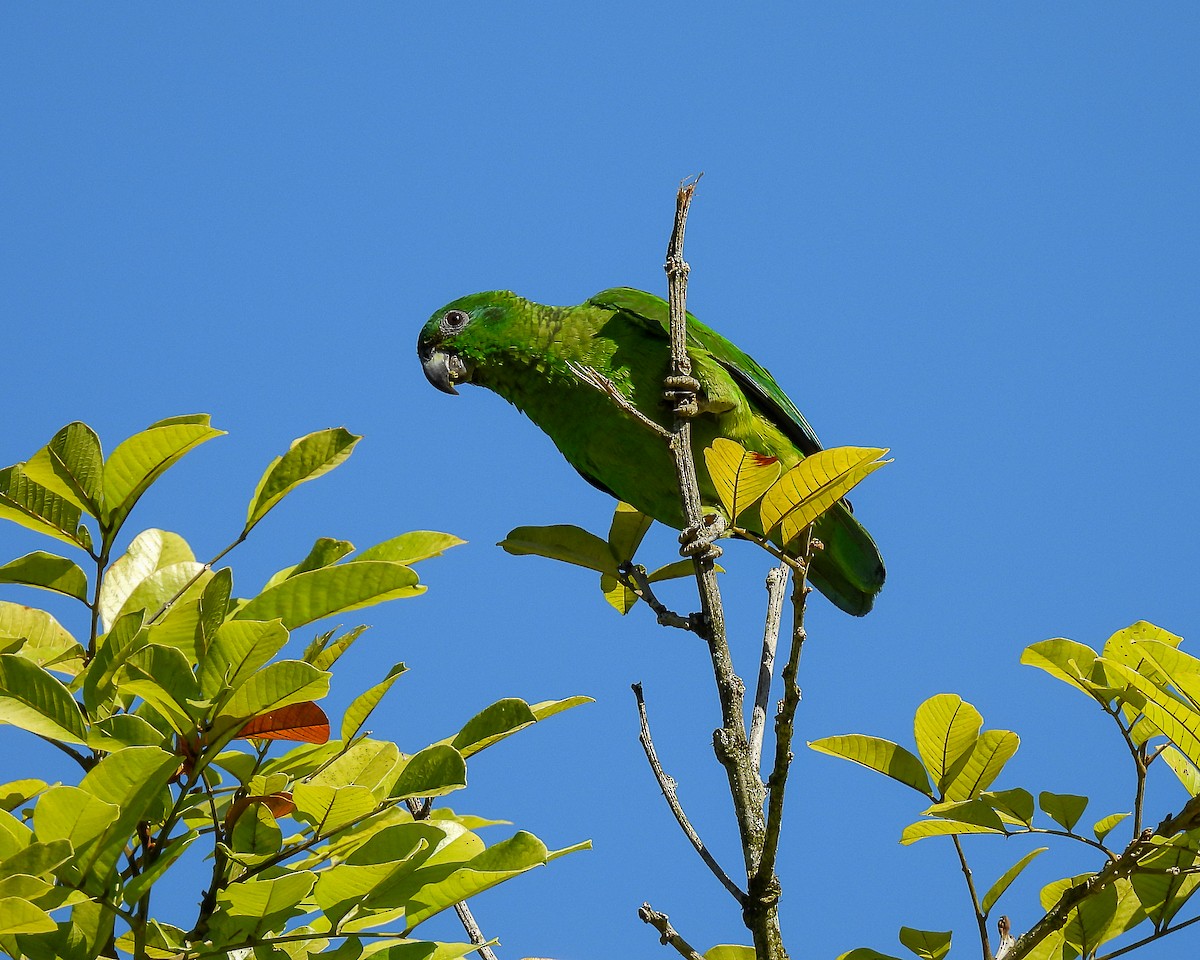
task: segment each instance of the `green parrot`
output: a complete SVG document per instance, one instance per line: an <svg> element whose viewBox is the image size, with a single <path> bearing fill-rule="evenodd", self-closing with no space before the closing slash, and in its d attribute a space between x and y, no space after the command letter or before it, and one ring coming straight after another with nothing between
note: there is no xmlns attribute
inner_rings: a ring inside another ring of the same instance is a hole
<svg viewBox="0 0 1200 960"><path fill-rule="evenodd" d="M670 368L669 306L662 298L629 287L604 290L578 306L560 307L535 303L506 291L478 293L455 300L434 313L419 333L418 352L426 378L438 389L455 395L455 384L472 383L492 390L521 410L551 438L568 462L590 483L658 521L680 530L685 526L672 455L663 439L640 423L587 378L590 370L600 374L641 414L669 429L674 415L664 401L663 385ZM688 314L688 351L700 392L692 437L703 503L716 506L720 502L705 470L702 453L718 436L733 439L752 452L780 458L784 470L823 448L809 424L767 371L737 347ZM815 555L809 574L811 583L843 611L860 616L869 612L885 578L884 564L873 540L842 500L819 519L814 532L825 547Z"/></svg>

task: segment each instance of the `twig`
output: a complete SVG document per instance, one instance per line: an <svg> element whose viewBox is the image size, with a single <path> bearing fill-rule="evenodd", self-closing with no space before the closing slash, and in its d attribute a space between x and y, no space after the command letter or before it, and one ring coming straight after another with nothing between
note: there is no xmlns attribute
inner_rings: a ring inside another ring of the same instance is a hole
<svg viewBox="0 0 1200 960"><path fill-rule="evenodd" d="M698 632L696 623L690 618L686 618L672 611L659 601L653 591L643 567L627 560L618 567L618 575L624 578L625 586L631 590L650 607L657 617L657 621L660 625L673 627L693 632Z"/></svg>
<svg viewBox="0 0 1200 960"><path fill-rule="evenodd" d="M499 960L489 944L492 942L486 938L465 901L461 901L454 904L455 911L469 938L471 943L477 945L476 951L483 960ZM406 804L415 821L428 819L432 804L432 798L426 798L419 800L415 798L406 798Z"/></svg>
<svg viewBox="0 0 1200 960"><path fill-rule="evenodd" d="M982 910L973 881L973 877L964 853L959 837L955 834L952 838L965 879L980 934L983 960L993 960L989 938L987 931L986 918Z"/></svg>
<svg viewBox="0 0 1200 960"><path fill-rule="evenodd" d="M686 836L709 868L741 906L745 904L746 895L715 860L689 821L678 799L675 780L665 773L657 756L651 737L641 683L634 683L632 689L636 699L640 723L640 739L653 773L672 812Z"/></svg>
<svg viewBox="0 0 1200 960"><path fill-rule="evenodd" d="M646 416L631 403L626 398L612 381L591 367L568 360L566 366L582 381L605 395L624 412L649 430L668 440L671 436L670 432Z"/></svg>
<svg viewBox="0 0 1200 960"><path fill-rule="evenodd" d="M1173 926L1169 926L1136 942L1129 944L1110 953L1100 956L1096 960L1111 960L1141 947L1153 941L1185 928L1200 921L1200 916L1196 916Z"/></svg>
<svg viewBox="0 0 1200 960"><path fill-rule="evenodd" d="M773 769L768 781L768 806L762 854L750 886L752 891L762 890L765 897L777 883L774 872L781 830L785 788L792 758L791 745L794 733L794 716L801 698L801 691L797 680L802 651L806 638L804 619L808 589L806 574L798 572L793 582L792 596L793 622L789 658L782 671L783 695L775 721L776 747ZM802 556L809 558L812 547L811 526L806 534Z"/></svg>
<svg viewBox="0 0 1200 960"><path fill-rule="evenodd" d="M758 682L752 715L749 739L750 749L756 772L760 769L767 708L774 671L774 664L782 615L784 592L788 577L788 567L782 564L767 573L766 582L768 604Z"/></svg>
<svg viewBox="0 0 1200 960"><path fill-rule="evenodd" d="M702 956L685 940L671 926L667 915L654 910L649 903L643 903L638 912L639 917L646 923L652 925L660 934L660 942L665 945L670 945L682 956L690 960L705 960Z"/></svg>

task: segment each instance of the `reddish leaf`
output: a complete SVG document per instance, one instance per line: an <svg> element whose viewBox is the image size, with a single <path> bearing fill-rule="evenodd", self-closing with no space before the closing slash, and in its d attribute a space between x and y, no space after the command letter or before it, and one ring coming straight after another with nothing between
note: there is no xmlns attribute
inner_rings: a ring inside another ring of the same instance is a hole
<svg viewBox="0 0 1200 960"><path fill-rule="evenodd" d="M284 791L269 795L251 796L243 797L235 800L230 806L223 821L227 832L247 808L252 804L258 803L266 806L276 818L289 815L295 808L291 792Z"/></svg>
<svg viewBox="0 0 1200 960"><path fill-rule="evenodd" d="M236 735L241 738L271 740L282 740L322 744L329 740L330 728L327 716L315 702L308 701L287 706L252 718Z"/></svg>

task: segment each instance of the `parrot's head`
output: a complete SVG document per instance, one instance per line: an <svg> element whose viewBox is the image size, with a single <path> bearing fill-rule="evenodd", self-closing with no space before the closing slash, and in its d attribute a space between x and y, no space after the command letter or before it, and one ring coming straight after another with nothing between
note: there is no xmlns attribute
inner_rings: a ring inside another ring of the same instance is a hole
<svg viewBox="0 0 1200 960"><path fill-rule="evenodd" d="M494 357L496 350L504 341L507 325L525 301L508 291L493 291L470 295L451 302L434 313L420 331L417 344L417 351L426 377L432 385L447 393L456 394L455 384L472 382L477 369Z"/></svg>

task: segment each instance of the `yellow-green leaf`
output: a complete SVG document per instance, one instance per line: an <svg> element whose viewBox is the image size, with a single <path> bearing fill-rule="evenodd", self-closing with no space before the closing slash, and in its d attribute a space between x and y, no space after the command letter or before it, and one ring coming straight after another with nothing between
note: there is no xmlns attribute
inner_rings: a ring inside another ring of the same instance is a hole
<svg viewBox="0 0 1200 960"><path fill-rule="evenodd" d="M853 761L892 778L931 798L933 795L925 769L917 757L904 748L888 740L861 734L852 734L829 737L810 742L808 746L817 751Z"/></svg>
<svg viewBox="0 0 1200 960"><path fill-rule="evenodd" d="M200 422L176 422L153 426L124 440L113 452L105 463L103 475L103 503L106 522L111 529L119 527L145 490L167 470L195 447L224 433L209 426L206 417Z"/></svg>
<svg viewBox="0 0 1200 960"><path fill-rule="evenodd" d="M939 694L926 700L917 709L914 720L914 734L919 753L938 791L942 791L951 783L965 764L978 738L983 719L974 707L954 694Z"/></svg>
<svg viewBox="0 0 1200 960"><path fill-rule="evenodd" d="M778 458L748 451L737 442L726 438L717 438L712 445L704 451L704 459L711 479L726 514L735 522L738 516L760 499L779 478L783 468Z"/></svg>
<svg viewBox="0 0 1200 960"><path fill-rule="evenodd" d="M498 545L511 555L536 555L558 560L612 575L616 575L618 563L606 541L576 526L570 525L551 525L547 526L525 526L514 529Z"/></svg>
<svg viewBox="0 0 1200 960"><path fill-rule="evenodd" d="M20 584L57 592L81 601L87 602L87 578L82 569L71 560L41 551L36 551L0 566L0 583Z"/></svg>
<svg viewBox="0 0 1200 960"><path fill-rule="evenodd" d="M779 526L781 542L787 543L793 540L810 524L868 475L888 462L878 459L888 452L886 448L840 447L821 451L805 459L785 473L762 497L761 516L763 530L769 533Z"/></svg>
<svg viewBox="0 0 1200 960"><path fill-rule="evenodd" d="M1019 736L1012 731L988 730L980 734L960 770L946 788L945 795L948 800L964 800L977 797L990 786L1019 746Z"/></svg>
<svg viewBox="0 0 1200 960"><path fill-rule="evenodd" d="M286 453L272 461L260 480L249 506L244 532L248 532L285 496L299 485L325 474L346 460L361 437L350 433L341 427L319 431L294 440Z"/></svg>
<svg viewBox="0 0 1200 960"><path fill-rule="evenodd" d="M985 916L990 914L992 908L1020 874L1037 856L1049 849L1048 847L1039 847L1025 855L1006 871L991 887L984 896L982 903L982 910Z"/></svg>
<svg viewBox="0 0 1200 960"><path fill-rule="evenodd" d="M289 630L322 618L370 606L392 599L417 596L427 589L419 584L417 574L405 565L383 561L350 561L313 570L287 579L265 590L238 610L234 619L267 621L279 618Z"/></svg>
<svg viewBox="0 0 1200 960"><path fill-rule="evenodd" d="M920 930L908 927L901 927L899 934L899 939L902 944L923 960L939 960L947 954L950 948L952 935L950 931L941 932Z"/></svg>

